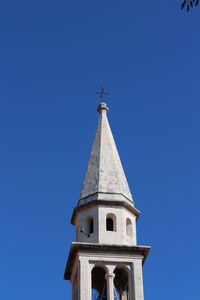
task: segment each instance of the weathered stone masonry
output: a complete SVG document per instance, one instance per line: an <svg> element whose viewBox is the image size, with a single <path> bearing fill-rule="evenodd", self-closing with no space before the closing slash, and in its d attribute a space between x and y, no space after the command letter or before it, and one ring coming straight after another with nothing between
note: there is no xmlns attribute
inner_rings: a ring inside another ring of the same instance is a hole
<svg viewBox="0 0 200 300"><path fill-rule="evenodd" d="M112 300L116 299L129 300L143 300L143 282L142 267L151 247L137 245L136 230L136 222L140 212L135 208L133 200L113 137L107 118L107 113L108 109L106 103L100 103L98 108L99 116L99 120L90 156L78 204L73 213L71 222L76 227L76 242L72 243L68 259L64 277L66 280L70 280L72 287L72 300L92 300L92 288L98 294L97 299Z"/></svg>

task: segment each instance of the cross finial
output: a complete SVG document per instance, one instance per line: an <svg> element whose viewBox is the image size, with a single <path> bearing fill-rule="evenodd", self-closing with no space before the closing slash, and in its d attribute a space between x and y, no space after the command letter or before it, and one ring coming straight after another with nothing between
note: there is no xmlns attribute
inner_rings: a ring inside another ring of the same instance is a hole
<svg viewBox="0 0 200 300"><path fill-rule="evenodd" d="M101 85L100 92L96 92L97 95L100 95L101 102L105 102L103 100L103 96L105 95L109 95L109 93L104 91L104 88L102 82Z"/></svg>

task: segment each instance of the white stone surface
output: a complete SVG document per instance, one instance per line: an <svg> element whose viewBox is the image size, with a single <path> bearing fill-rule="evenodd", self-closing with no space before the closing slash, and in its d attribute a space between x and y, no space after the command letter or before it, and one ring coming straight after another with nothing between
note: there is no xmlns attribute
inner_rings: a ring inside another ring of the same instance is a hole
<svg viewBox="0 0 200 300"><path fill-rule="evenodd" d="M126 255L114 253L93 253L91 256L91 253L83 252L85 253L78 253L77 256L78 263L73 266L77 270L73 270L74 273L78 273L78 279L80 286L78 293L78 299L73 300L91 300L91 275L92 269L96 266L100 266L104 267L107 271L106 273L108 292L107 296L109 300L113 300L113 292L112 294L113 287L114 271L116 267L122 267L126 269L128 273L129 281L129 286L130 300L144 300L143 288L143 284L142 263L143 256L134 253Z"/></svg>
<svg viewBox="0 0 200 300"><path fill-rule="evenodd" d="M114 206L110 207L101 205L103 206L96 206L83 211L80 211L77 216L75 225L76 229L76 241L78 242L95 243L106 244L127 245L132 246L137 244L136 239L136 217L129 211L125 207ZM108 215L114 215L116 220L116 227L115 231L106 231L106 219ZM132 236L128 236L126 228L126 221L128 218L131 222L132 228ZM88 223L89 218L93 218L94 225L94 229L93 233L89 235L89 221ZM80 232L83 227L84 232Z"/></svg>
<svg viewBox="0 0 200 300"><path fill-rule="evenodd" d="M76 233L76 241L83 247L78 249L73 255L69 257L68 265L69 269L67 279L70 279L72 286L72 300L91 300L91 287L92 289L91 275L92 269L96 266L101 266L106 270L107 290L107 300L113 300L113 287L114 273L115 269L120 267L126 269L128 274L129 296L129 300L144 300L143 289L143 282L142 265L143 257L142 253L146 256L146 252L139 252L134 247L124 251L127 247L122 248L118 246L135 246L137 245L136 232L136 217L132 212L134 204L117 150L107 118L106 113L107 111L106 104L100 104L99 109L100 116L90 157L79 201L79 208L74 216L73 223L75 223ZM114 231L108 231L106 227L106 220L108 216L114 219ZM89 219L93 218L93 233L90 233ZM115 201L124 201L129 204L129 210L120 203ZM90 247L86 249L85 244L89 243ZM83 206L91 201L91 205ZM96 243L101 245L99 246L95 248Z"/></svg>
<svg viewBox="0 0 200 300"><path fill-rule="evenodd" d="M105 109L101 109L100 112L99 120L90 156L83 185L80 196L79 205L81 205L87 202L89 198L96 194L96 199L109 200L116 199L123 200L133 205L133 201L132 197L120 159L115 143L107 118Z"/></svg>

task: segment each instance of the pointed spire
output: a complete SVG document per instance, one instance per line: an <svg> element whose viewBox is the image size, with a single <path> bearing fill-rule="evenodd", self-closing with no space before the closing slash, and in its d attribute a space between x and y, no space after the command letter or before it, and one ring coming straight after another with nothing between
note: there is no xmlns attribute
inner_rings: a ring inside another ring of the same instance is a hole
<svg viewBox="0 0 200 300"><path fill-rule="evenodd" d="M113 136L108 122L107 115L108 108L105 102L101 102L98 107L99 116L99 120L90 156L79 201L79 205L80 205L96 200L103 200L124 201L128 203L129 205L133 205L133 201L132 197L120 159Z"/></svg>

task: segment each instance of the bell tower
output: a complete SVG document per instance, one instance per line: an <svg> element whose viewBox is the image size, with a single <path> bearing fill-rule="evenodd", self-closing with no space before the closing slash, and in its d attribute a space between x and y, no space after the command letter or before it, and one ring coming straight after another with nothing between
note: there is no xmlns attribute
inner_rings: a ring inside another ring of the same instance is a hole
<svg viewBox="0 0 200 300"><path fill-rule="evenodd" d="M99 120L87 168L78 204L73 213L71 223L75 226L76 232L76 242L72 243L64 276L64 279L70 280L72 288L72 300L143 300L143 282L142 267L148 254L150 247L137 245L136 230L136 222L139 216L140 212L135 208L134 203L126 178L108 121L107 116L108 107L103 101L98 105Z"/></svg>

